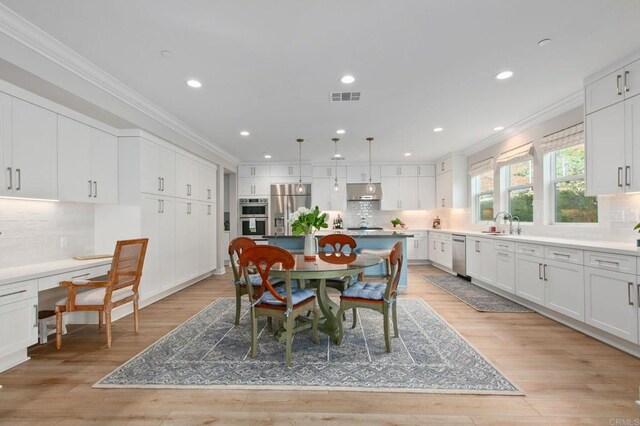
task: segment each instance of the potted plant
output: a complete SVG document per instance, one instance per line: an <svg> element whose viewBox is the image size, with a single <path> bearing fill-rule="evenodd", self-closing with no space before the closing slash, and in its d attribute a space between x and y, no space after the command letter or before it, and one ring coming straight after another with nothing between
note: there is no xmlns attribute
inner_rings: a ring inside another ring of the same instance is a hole
<svg viewBox="0 0 640 426"><path fill-rule="evenodd" d="M327 218L328 216L326 212L321 213L317 205L313 210L301 206L297 211L293 212L290 217L292 229L295 236L304 235L304 254L305 260L315 260L315 256L317 251L317 242L313 234L318 230L328 228Z"/></svg>
<svg viewBox="0 0 640 426"><path fill-rule="evenodd" d="M402 227L404 227L405 224L404 223L401 219L396 217L397 218L392 219L391 222L391 223L395 229L399 224Z"/></svg>
<svg viewBox="0 0 640 426"><path fill-rule="evenodd" d="M638 231L640 234L640 223L639 223L635 225L634 230ZM640 239L637 239L637 247L640 247Z"/></svg>

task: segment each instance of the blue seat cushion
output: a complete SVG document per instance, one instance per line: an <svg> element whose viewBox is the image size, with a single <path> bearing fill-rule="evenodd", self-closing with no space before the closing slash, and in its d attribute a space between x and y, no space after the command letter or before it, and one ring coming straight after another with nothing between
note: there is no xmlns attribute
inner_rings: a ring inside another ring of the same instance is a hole
<svg viewBox="0 0 640 426"><path fill-rule="evenodd" d="M250 274L249 277L252 286L258 287L262 285L262 277L258 274ZM276 285L284 282L284 279L280 278L273 277L269 277L269 281L272 285ZM236 285L240 284L243 285L245 284L245 279L243 277L238 280L235 280L234 283Z"/></svg>
<svg viewBox="0 0 640 426"><path fill-rule="evenodd" d="M292 291L292 304L295 305L315 296L315 293L311 290L305 289L298 290ZM262 302L266 304L273 305L278 305L283 306L287 304L279 300L270 292L266 291L265 292L262 297ZM278 293L284 297L286 297L286 289L280 286L277 290Z"/></svg>
<svg viewBox="0 0 640 426"><path fill-rule="evenodd" d="M374 283L356 282L344 291L342 293L342 297L352 298L356 298L372 300L382 300L386 289L386 283Z"/></svg>

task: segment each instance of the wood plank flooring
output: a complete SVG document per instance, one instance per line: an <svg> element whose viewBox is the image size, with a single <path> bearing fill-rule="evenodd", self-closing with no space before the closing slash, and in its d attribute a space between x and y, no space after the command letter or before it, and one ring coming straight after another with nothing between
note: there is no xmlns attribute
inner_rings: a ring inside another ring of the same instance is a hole
<svg viewBox="0 0 640 426"><path fill-rule="evenodd" d="M140 317L141 327L139 335L134 334L131 315L113 324L113 347L107 350L105 335L94 326L72 327L58 352L53 343L34 347L29 351L32 360L0 375L0 423L13 425L55 422L67 425L92 423L145 424L311 424L324 423L360 425L399 424L546 424L557 425L590 424L599 425L640 424L640 407L635 405L640 381L640 360L535 313L502 314L479 313L421 278L420 273L439 273L437 269L427 266L410 266L408 296L423 298L473 345L525 391L526 396L494 396L355 392L232 390L93 389L91 385L219 297L234 295L229 274L205 280L142 310Z"/></svg>

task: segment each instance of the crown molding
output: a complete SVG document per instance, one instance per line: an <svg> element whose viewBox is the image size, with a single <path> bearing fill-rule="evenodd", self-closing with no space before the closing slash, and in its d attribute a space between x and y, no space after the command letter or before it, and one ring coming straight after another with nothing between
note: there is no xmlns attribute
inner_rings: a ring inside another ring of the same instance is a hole
<svg viewBox="0 0 640 426"><path fill-rule="evenodd" d="M467 156L474 154L494 144L501 142L534 126L557 116L565 112L584 104L583 89L559 100L545 108L535 113L528 117L523 119L499 132L492 135L467 148L462 153Z"/></svg>
<svg viewBox="0 0 640 426"><path fill-rule="evenodd" d="M237 164L239 159L216 144L182 121L97 66L76 52L7 7L0 3L0 32L75 75L162 124L202 147L230 162Z"/></svg>

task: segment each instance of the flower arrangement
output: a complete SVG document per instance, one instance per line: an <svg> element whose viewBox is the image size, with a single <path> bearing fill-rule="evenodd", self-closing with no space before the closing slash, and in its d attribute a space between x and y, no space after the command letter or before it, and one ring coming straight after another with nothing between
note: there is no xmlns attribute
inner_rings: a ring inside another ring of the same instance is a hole
<svg viewBox="0 0 640 426"><path fill-rule="evenodd" d="M301 207L290 215L291 224L294 235L298 236L304 234L312 234L321 229L328 228L327 219L329 215L325 212L321 213L317 205L314 209L310 209L303 207Z"/></svg>

